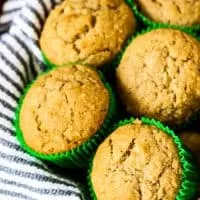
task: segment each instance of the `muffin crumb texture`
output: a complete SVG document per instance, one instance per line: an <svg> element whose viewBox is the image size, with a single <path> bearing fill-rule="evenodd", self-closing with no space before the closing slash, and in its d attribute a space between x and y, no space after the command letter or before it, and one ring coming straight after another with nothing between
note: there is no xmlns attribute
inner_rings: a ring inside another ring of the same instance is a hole
<svg viewBox="0 0 200 200"><path fill-rule="evenodd" d="M153 20L157 22L168 23L168 24L189 26L196 25L200 24L200 1L198 0L135 0L135 1L143 14Z"/></svg>
<svg viewBox="0 0 200 200"><path fill-rule="evenodd" d="M64 67L59 68L39 77L33 84L29 90L23 102L20 114L20 126L26 143L33 149L39 152L48 154L64 152L72 149L80 145L96 133L103 123L107 114L109 105L109 93L100 79L97 72L87 67L79 65L74 66Z"/></svg>
<svg viewBox="0 0 200 200"><path fill-rule="evenodd" d="M120 200L118 199L129 200L174 200L180 187L182 170L177 149L170 136L169 136L154 126L149 126L138 123L133 124L129 124L118 128L100 145L93 161L93 166L91 176L92 184L98 200L103 200L107 199L112 200Z"/></svg>
<svg viewBox="0 0 200 200"><path fill-rule="evenodd" d="M62 4L57 6L50 14L45 25L41 36L40 43L41 48L44 53L51 62L57 65L80 61L98 67L112 60L121 49L127 38L134 33L136 22L132 11L125 2L124 0L65 0Z"/></svg>
<svg viewBox="0 0 200 200"><path fill-rule="evenodd" d="M157 29L139 36L135 38L125 52L125 53L117 70L117 81L121 98L129 113L138 116L147 116L151 118L155 118L170 125L178 125L184 123L190 119L190 117L200 109L200 43L194 38L181 31L170 29Z"/></svg>

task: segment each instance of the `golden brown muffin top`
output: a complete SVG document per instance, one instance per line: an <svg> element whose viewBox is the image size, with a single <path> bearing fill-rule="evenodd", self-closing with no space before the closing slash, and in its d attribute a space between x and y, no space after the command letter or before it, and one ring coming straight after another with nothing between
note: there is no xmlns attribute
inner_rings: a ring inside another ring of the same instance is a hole
<svg viewBox="0 0 200 200"><path fill-rule="evenodd" d="M99 66L111 61L121 49L126 39L134 33L136 21L131 10L123 0L67 0L58 6L50 13L43 30L40 41L41 49L52 63L59 65L71 62L81 61L90 65Z"/></svg>
<svg viewBox="0 0 200 200"><path fill-rule="evenodd" d="M20 126L26 143L33 149L42 153L49 154L63 152L70 150L80 145L96 133L103 123L107 114L109 105L109 93L100 79L97 72L87 67L79 65L72 66L58 68L50 72L39 77L33 84L29 90L23 102L20 114Z"/></svg>
<svg viewBox="0 0 200 200"><path fill-rule="evenodd" d="M132 42L125 52L125 53L117 70L117 77L119 89L122 99L128 110L131 114L140 116L144 115L149 117L158 119L171 125L180 124L188 120L193 114L199 110L200 106L200 43L194 38L180 31L171 29L157 29L139 36L135 39Z"/></svg>
<svg viewBox="0 0 200 200"><path fill-rule="evenodd" d="M126 200L156 200L160 199L165 200L174 200L180 187L182 170L177 149L170 136L153 126L144 125L138 121L133 124L129 124L118 128L99 146L94 159L91 175L91 179L94 190L98 200L117 200L121 199Z"/></svg>
<svg viewBox="0 0 200 200"><path fill-rule="evenodd" d="M159 22L177 25L184 25L189 26L193 25L200 24L200 1L198 0L135 0L135 1L138 5L142 13L151 19L157 22Z"/></svg>

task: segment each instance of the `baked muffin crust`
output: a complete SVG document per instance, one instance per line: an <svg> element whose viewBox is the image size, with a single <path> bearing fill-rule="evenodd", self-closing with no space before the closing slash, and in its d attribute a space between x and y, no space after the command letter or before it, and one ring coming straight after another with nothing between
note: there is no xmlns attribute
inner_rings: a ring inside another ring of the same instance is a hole
<svg viewBox="0 0 200 200"><path fill-rule="evenodd" d="M62 4L57 6L50 14L47 20L42 33L40 41L40 45L42 50L48 59L53 63L57 65L62 65L67 63L80 61L84 63L98 67L112 60L121 49L127 38L133 34L135 30L136 22L131 9L125 2L124 0L65 0Z"/></svg>
<svg viewBox="0 0 200 200"><path fill-rule="evenodd" d="M200 1L198 0L135 0L139 8L144 15L157 22L159 22L177 25L183 25L190 26L200 24Z"/></svg>
<svg viewBox="0 0 200 200"><path fill-rule="evenodd" d="M200 43L194 38L181 31L170 29L157 29L139 36L135 38L125 52L117 71L117 79L119 90L122 100L128 111L133 115L139 116L143 115L160 120L171 125L178 125L187 121L193 114L199 110L200 106Z"/></svg>
<svg viewBox="0 0 200 200"><path fill-rule="evenodd" d="M143 125L139 121L117 128L99 147L93 161L93 165L91 175L91 179L94 190L98 200L103 200L107 199L112 200L116 200L120 199L127 200L156 200L160 199L165 200L174 200L180 187L181 179L181 173L182 171L177 150L175 145L169 136L154 126Z"/></svg>
<svg viewBox="0 0 200 200"><path fill-rule="evenodd" d="M20 125L25 141L30 147L38 152L48 154L64 152L72 149L80 145L96 133L103 123L107 114L109 106L109 93L100 79L97 72L85 66L79 65L72 66L58 68L50 72L39 77L33 84L26 95L21 108L20 115Z"/></svg>

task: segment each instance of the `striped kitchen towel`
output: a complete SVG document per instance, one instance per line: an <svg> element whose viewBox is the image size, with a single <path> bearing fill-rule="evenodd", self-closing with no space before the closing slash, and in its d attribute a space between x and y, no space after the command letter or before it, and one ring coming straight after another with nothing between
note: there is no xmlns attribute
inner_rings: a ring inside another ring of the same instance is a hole
<svg viewBox="0 0 200 200"><path fill-rule="evenodd" d="M0 33L7 31L9 27L10 23L15 15L20 11L21 7L25 5L26 0L10 0L4 1L6 0L0 0L0 11L2 11L2 15L0 17Z"/></svg>
<svg viewBox="0 0 200 200"><path fill-rule="evenodd" d="M13 128L12 123L14 116L14 112L18 101L26 85L38 75L44 68L40 52L38 48L38 38L43 24L49 12L55 4L60 2L60 0L7 0L4 4L2 10L2 14L0 17L0 200L16 200L20 199L35 200L79 200L84 199L78 184L71 180L63 177L53 172L42 162L26 154L20 147L15 137L15 132Z"/></svg>

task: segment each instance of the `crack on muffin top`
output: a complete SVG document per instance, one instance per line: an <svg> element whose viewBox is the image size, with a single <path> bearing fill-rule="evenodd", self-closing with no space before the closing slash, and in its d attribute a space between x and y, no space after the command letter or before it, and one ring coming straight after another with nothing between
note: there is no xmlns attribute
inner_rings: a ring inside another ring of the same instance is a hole
<svg viewBox="0 0 200 200"><path fill-rule="evenodd" d="M140 9L146 16L155 21L158 22L173 24L178 25L183 25L190 26L200 24L200 1L198 0L167 0L169 1L163 0L135 0L138 5Z"/></svg>
<svg viewBox="0 0 200 200"><path fill-rule="evenodd" d="M92 184L97 197L100 200L108 199L111 200L123 199L134 200L147 200L151 199L153 200L166 199L171 200L175 199L177 193L180 187L182 170L177 149L171 138L156 127L144 125L137 121L136 123L123 126L114 131L99 147L93 161L93 166L91 176ZM108 156L110 147L110 141L112 141L112 156ZM101 179L99 177L101 173Z"/></svg>
<svg viewBox="0 0 200 200"><path fill-rule="evenodd" d="M90 65L99 66L111 61L121 49L126 39L134 33L135 25L136 24L135 19L131 10L123 0L105 0L101 1L97 0L82 0L77 2L76 0L67 0L53 10L47 20L42 33L40 41L41 49L50 61L55 64L60 65L70 62L74 62L81 61Z"/></svg>
<svg viewBox="0 0 200 200"><path fill-rule="evenodd" d="M23 102L20 114L20 126L23 133L23 136L26 142L30 147L39 152L49 154L62 152L70 150L80 145L94 135L100 128L104 121L108 111L109 103L109 93L100 79L97 72L85 66L78 65L76 66L62 67L39 77L33 84L29 90Z"/></svg>
<svg viewBox="0 0 200 200"><path fill-rule="evenodd" d="M131 114L139 116L144 115L158 119L170 125L181 124L185 122L195 113L200 109L200 45L198 41L186 34L177 30L167 29L158 29L140 36L133 40L129 47L127 49L117 70L117 81L121 97L127 109Z"/></svg>

